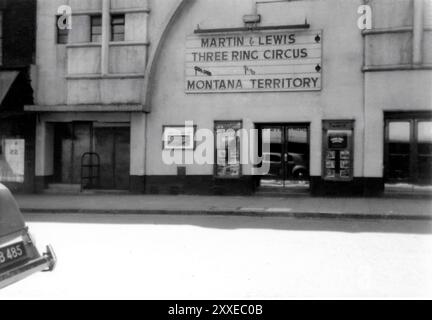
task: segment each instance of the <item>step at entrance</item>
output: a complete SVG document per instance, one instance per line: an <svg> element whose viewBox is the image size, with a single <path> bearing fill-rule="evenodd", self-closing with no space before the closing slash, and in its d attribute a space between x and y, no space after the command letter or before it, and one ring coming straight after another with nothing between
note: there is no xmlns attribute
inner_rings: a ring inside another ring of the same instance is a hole
<svg viewBox="0 0 432 320"><path fill-rule="evenodd" d="M81 186L78 184L49 184L47 189L43 193L50 194L80 194L81 190Z"/></svg>
<svg viewBox="0 0 432 320"><path fill-rule="evenodd" d="M298 195L299 196L306 196L310 195L310 187L309 183L300 184L296 183L297 184L286 184L283 186L261 185L256 193L257 196L268 197L277 197L294 196Z"/></svg>

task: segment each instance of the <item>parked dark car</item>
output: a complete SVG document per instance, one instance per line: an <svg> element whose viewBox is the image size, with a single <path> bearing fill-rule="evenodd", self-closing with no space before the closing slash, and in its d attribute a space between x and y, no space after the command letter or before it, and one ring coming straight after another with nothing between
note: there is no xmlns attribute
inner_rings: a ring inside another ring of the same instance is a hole
<svg viewBox="0 0 432 320"><path fill-rule="evenodd" d="M25 223L22 215L15 200L9 190L0 183L0 289L16 282L34 273L41 271L52 271L56 264L56 258L51 247L47 246L47 252L42 255L39 253Z"/></svg>
<svg viewBox="0 0 432 320"><path fill-rule="evenodd" d="M304 155L296 153L287 153L287 160L286 164L289 175L289 179L290 178L297 180L308 178L309 176L307 165L304 159ZM282 154L278 153L264 153L263 156L263 165L270 163L270 169L269 176L279 177L283 177L283 163Z"/></svg>

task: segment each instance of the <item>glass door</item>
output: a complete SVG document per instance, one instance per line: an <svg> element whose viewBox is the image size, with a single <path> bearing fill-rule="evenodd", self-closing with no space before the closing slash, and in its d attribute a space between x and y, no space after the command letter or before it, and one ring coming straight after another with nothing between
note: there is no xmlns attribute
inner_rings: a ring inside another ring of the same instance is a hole
<svg viewBox="0 0 432 320"><path fill-rule="evenodd" d="M270 147L269 152L262 154L263 160L263 164L268 165L269 171L265 176L261 177L261 186L276 187L274 186L284 187L301 184L299 183L309 181L309 128L307 125L287 124L259 125L260 131L270 130Z"/></svg>
<svg viewBox="0 0 432 320"><path fill-rule="evenodd" d="M387 172L387 179L393 181L408 182L411 175L411 161L410 157L411 151L411 121L389 121L387 125L388 134L387 141L387 164L386 168Z"/></svg>
<svg viewBox="0 0 432 320"><path fill-rule="evenodd" d="M286 144L284 157L285 167L285 179L287 182L296 181L309 181L309 131L308 127L293 125L285 126L285 144Z"/></svg>
<svg viewBox="0 0 432 320"><path fill-rule="evenodd" d="M269 167L269 172L263 177L261 185L264 186L283 186L285 171L284 161L283 157L284 153L284 131L282 126L271 125L261 126L261 132L264 130L270 130L270 144L269 153L262 153L263 160L263 164Z"/></svg>
<svg viewBox="0 0 432 320"><path fill-rule="evenodd" d="M418 121L416 124L416 138L417 146L416 163L417 161L416 169L417 181L421 184L432 184L432 121Z"/></svg>

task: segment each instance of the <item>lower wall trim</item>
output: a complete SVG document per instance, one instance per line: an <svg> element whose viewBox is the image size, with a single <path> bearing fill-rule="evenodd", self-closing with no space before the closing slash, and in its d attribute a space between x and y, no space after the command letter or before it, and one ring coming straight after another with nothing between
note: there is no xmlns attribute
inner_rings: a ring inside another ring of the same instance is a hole
<svg viewBox="0 0 432 320"><path fill-rule="evenodd" d="M253 195L257 189L259 182L259 177L255 176L243 176L238 179L218 179L210 175L176 176L158 175L156 176L130 176L130 192L137 194L156 194L177 195L181 194L190 195ZM317 175L310 178L311 192L311 196L359 196L370 197L383 195L384 191L384 180L381 178L355 178L349 182L340 182L326 181ZM53 176L37 176L35 179L35 189L36 193L42 193L53 180Z"/></svg>
<svg viewBox="0 0 432 320"><path fill-rule="evenodd" d="M35 193L39 194L44 192L44 191L53 180L54 177L52 176L36 176L34 182L35 180L35 185L34 187Z"/></svg>
<svg viewBox="0 0 432 320"><path fill-rule="evenodd" d="M311 194L314 196L366 196L364 197L381 196L384 192L385 186L383 178L355 178L349 182L340 182L328 181L324 180L320 177L315 176L311 178Z"/></svg>
<svg viewBox="0 0 432 320"><path fill-rule="evenodd" d="M136 194L141 194L145 192L145 176L141 176L131 175L130 178L130 192Z"/></svg>
<svg viewBox="0 0 432 320"><path fill-rule="evenodd" d="M259 186L259 176L244 176L238 179L218 179L213 176L204 175L194 176L157 176L144 176L146 177L131 176L131 192L137 193L154 194L165 194L176 195L180 194L199 195L253 195ZM320 176L315 176L310 178L311 196L359 196L370 197L383 195L384 191L384 180L381 178L355 178L349 182L339 182L325 181Z"/></svg>
<svg viewBox="0 0 432 320"><path fill-rule="evenodd" d="M218 179L213 176L201 175L197 176L145 176L145 194L173 194L208 195L252 195L255 190L255 186L254 177L248 176L244 176L237 179Z"/></svg>

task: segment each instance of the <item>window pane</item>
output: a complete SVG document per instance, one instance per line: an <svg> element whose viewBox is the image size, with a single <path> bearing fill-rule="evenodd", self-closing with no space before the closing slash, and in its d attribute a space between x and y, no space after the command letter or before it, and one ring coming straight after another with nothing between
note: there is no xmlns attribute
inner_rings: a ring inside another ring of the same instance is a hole
<svg viewBox="0 0 432 320"><path fill-rule="evenodd" d="M92 34L95 35L101 35L102 33L102 27L97 26L93 26L92 29Z"/></svg>
<svg viewBox="0 0 432 320"><path fill-rule="evenodd" d="M389 122L389 139L388 143L389 151L388 161L389 159L388 168L388 172L389 178L397 180L404 180L410 178L410 122Z"/></svg>
<svg viewBox="0 0 432 320"><path fill-rule="evenodd" d="M123 25L116 25L112 27L112 30L113 34L117 34L119 33L124 34L125 30L125 26Z"/></svg>
<svg viewBox="0 0 432 320"><path fill-rule="evenodd" d="M68 42L68 36L66 35L58 35L57 39L57 43L60 44L67 44Z"/></svg>
<svg viewBox="0 0 432 320"><path fill-rule="evenodd" d="M122 15L111 16L111 41L124 41L125 39L125 17L126 16Z"/></svg>
<svg viewBox="0 0 432 320"><path fill-rule="evenodd" d="M418 123L417 133L418 145L418 179L422 182L431 183L432 179L432 121L422 121Z"/></svg>
<svg viewBox="0 0 432 320"><path fill-rule="evenodd" d="M102 36L100 35L92 35L91 42L101 42L102 38Z"/></svg>
<svg viewBox="0 0 432 320"><path fill-rule="evenodd" d="M432 122L428 122L424 121L425 122L419 122L418 125L417 134L419 144L420 143L432 143Z"/></svg>
<svg viewBox="0 0 432 320"><path fill-rule="evenodd" d="M410 123L408 122L391 122L389 125L389 140L390 142L409 143L410 139Z"/></svg>
<svg viewBox="0 0 432 320"><path fill-rule="evenodd" d="M112 42L113 41L124 41L125 39L124 34L113 34Z"/></svg>
<svg viewBox="0 0 432 320"><path fill-rule="evenodd" d="M91 25L94 26L102 26L102 17L98 16L93 16L91 19Z"/></svg>
<svg viewBox="0 0 432 320"><path fill-rule="evenodd" d="M91 19L91 31L90 29L91 37L91 42L101 42L102 36L101 38L102 30L102 17L100 16L92 16Z"/></svg>
<svg viewBox="0 0 432 320"><path fill-rule="evenodd" d="M125 17L123 16L113 16L112 19L112 24L114 25L118 24L123 25L125 24Z"/></svg>

